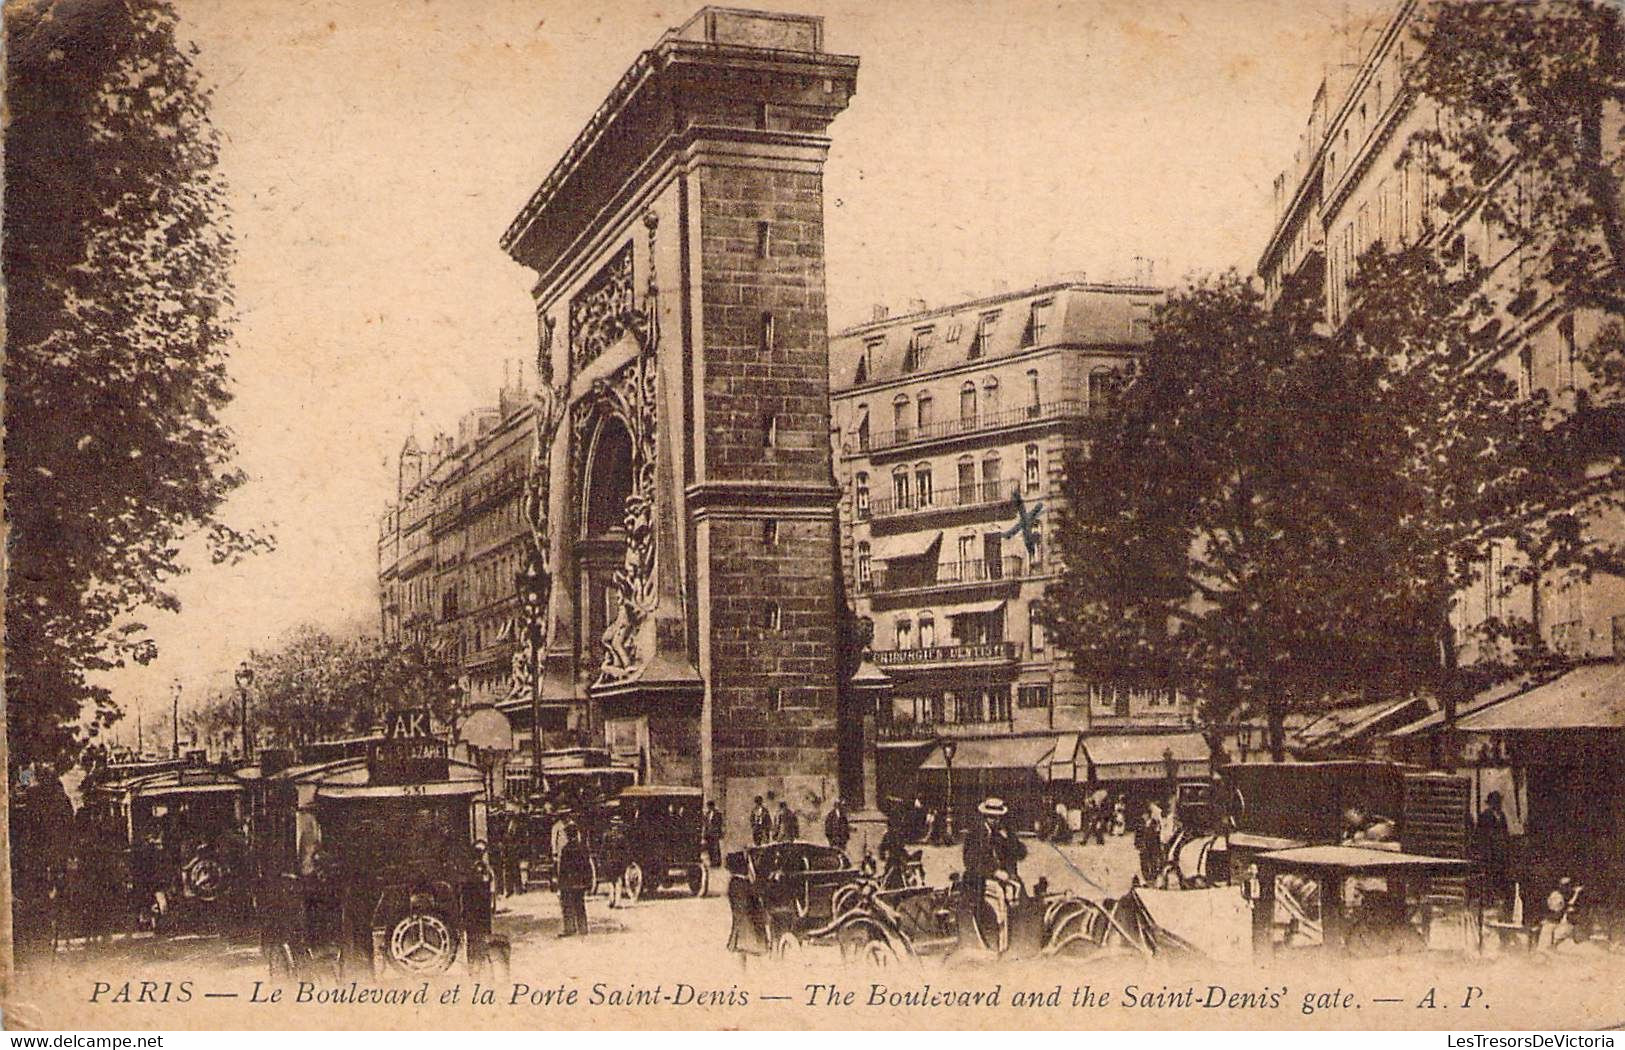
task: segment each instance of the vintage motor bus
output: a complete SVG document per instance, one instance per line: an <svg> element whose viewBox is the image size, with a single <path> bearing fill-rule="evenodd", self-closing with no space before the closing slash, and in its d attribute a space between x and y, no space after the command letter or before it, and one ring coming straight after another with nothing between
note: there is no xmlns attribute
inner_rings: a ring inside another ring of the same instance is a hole
<svg viewBox="0 0 1625 1050"><path fill-rule="evenodd" d="M407 730L388 733L365 756L291 766L262 777L254 831L262 947L273 978L306 973L340 976L426 976L445 972L460 964L480 974L494 963L506 967L505 944L493 942L491 869L485 856L486 812L483 774L477 767L447 759L444 742L427 735L428 714L413 712Z"/></svg>
<svg viewBox="0 0 1625 1050"><path fill-rule="evenodd" d="M156 772L141 770L122 776L115 766L90 779L85 788L86 825L122 867L137 925L163 932L179 926L231 920L248 902L246 840L243 833L246 810L245 785L233 774L195 761Z"/></svg>

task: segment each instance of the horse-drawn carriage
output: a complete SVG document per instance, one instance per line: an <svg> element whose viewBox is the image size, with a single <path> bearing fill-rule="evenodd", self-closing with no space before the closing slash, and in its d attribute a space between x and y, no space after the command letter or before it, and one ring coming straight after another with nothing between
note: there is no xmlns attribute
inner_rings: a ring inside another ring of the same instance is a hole
<svg viewBox="0 0 1625 1050"><path fill-rule="evenodd" d="M793 956L812 945L835 946L846 961L885 966L905 959L971 949L1011 958L1054 956L1084 957L1138 949L1129 931L1115 918L1115 902L1099 902L1065 893L1031 893L1021 882L988 882L987 891L977 902L966 902L961 884L939 887L916 885L890 889L852 865L841 850L793 841L730 853L727 864L732 877L729 894L738 939L742 926L749 939L780 957Z"/></svg>

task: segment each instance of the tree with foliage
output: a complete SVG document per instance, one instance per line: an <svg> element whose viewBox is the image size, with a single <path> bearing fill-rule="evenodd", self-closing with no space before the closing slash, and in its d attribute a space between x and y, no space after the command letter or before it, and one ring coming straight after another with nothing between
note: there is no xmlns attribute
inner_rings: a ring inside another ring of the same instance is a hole
<svg viewBox="0 0 1625 1050"><path fill-rule="evenodd" d="M1265 715L1271 752L1281 757L1288 712L1320 709L1351 696L1392 697L1421 689L1454 696L1460 689L1450 612L1479 548L1510 511L1540 497L1546 457L1538 405L1522 400L1498 372L1469 367L1485 348L1471 316L1450 308L1462 301L1462 284L1422 250L1368 258L1354 292L1355 319L1334 335L1323 331L1316 296L1295 285L1270 309L1248 282L1233 273L1196 284L1160 309L1142 370L1068 464L1058 539L1065 569L1040 610L1083 674L1106 682L1177 687L1197 697L1204 722L1220 726L1240 712Z"/></svg>
<svg viewBox="0 0 1625 1050"><path fill-rule="evenodd" d="M315 626L305 625L291 632L275 650L251 653L250 721L255 747L295 746L319 740L363 734L380 724L389 711L404 708L427 708L440 723L450 724L461 696L455 665L422 646L385 644L371 637L341 639ZM199 716L199 723L214 730L239 726L239 696L223 693Z"/></svg>
<svg viewBox="0 0 1625 1050"><path fill-rule="evenodd" d="M111 697L86 677L129 660L149 661L156 651L143 626L128 619L139 608L178 609L169 583L183 568L178 556L183 539L202 533L216 561L235 557L264 543L221 522L217 512L244 477L232 467L233 440L218 414L230 399L225 368L232 309L229 275L233 253L224 186L217 172L218 135L208 119L209 96L187 51L176 38L176 15L167 0L26 0L6 6L7 45L4 254L7 312L5 449L11 562L6 599L6 685L11 763L63 757L74 745L75 725L88 704L105 723L119 716Z"/></svg>
<svg viewBox="0 0 1625 1050"><path fill-rule="evenodd" d="M1543 312L1583 311L1598 319L1575 355L1584 377L1571 398L1541 396L1554 471L1541 498L1520 509L1513 536L1521 559L1507 574L1506 586L1528 587L1563 578L1573 583L1620 570L1617 549L1597 536L1594 523L1621 511L1621 468L1625 453L1625 214L1625 13L1610 0L1548 0L1542 3L1485 3L1474 0L1435 0L1414 27L1420 54L1406 72L1406 87L1436 114L1407 141L1401 162L1420 160L1439 188L1440 209L1452 216L1474 215L1504 244L1517 245L1516 288L1491 275L1487 259L1461 308L1490 317L1490 302L1505 310L1500 322ZM1462 235L1438 232L1434 247L1454 256Z"/></svg>
<svg viewBox="0 0 1625 1050"><path fill-rule="evenodd" d="M1625 40L1621 6L1612 0L1546 0L1540 3L1487 3L1482 0L1433 0L1413 29L1421 51L1406 72L1406 87L1438 112L1434 125L1417 132L1407 144L1407 156L1423 158L1442 189L1440 205L1451 213L1483 203L1489 218L1526 249L1537 277L1558 289L1569 303L1625 313L1625 203L1620 192L1625 175Z"/></svg>

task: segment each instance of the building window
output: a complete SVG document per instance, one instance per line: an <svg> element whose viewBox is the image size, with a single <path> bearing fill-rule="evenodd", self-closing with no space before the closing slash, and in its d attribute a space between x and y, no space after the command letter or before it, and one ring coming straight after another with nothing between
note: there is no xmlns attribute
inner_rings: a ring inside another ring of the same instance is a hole
<svg viewBox="0 0 1625 1050"><path fill-rule="evenodd" d="M933 408L933 399L929 391L921 391L916 397L916 418L917 426L923 431L932 422Z"/></svg>
<svg viewBox="0 0 1625 1050"><path fill-rule="evenodd" d="M757 258L767 259L771 251L771 223L767 221L758 221L756 242L757 248Z"/></svg>
<svg viewBox="0 0 1625 1050"><path fill-rule="evenodd" d="M927 327L914 331L906 352L903 369L904 373L911 373L919 370L924 367L927 354L933 340L933 328Z"/></svg>
<svg viewBox="0 0 1625 1050"><path fill-rule="evenodd" d="M913 628L912 621L906 618L897 620L895 628L895 647L898 651L913 648Z"/></svg>
<svg viewBox="0 0 1625 1050"><path fill-rule="evenodd" d="M1011 699L1009 686L994 687L986 691L986 720L992 722L1011 722Z"/></svg>
<svg viewBox="0 0 1625 1050"><path fill-rule="evenodd" d="M999 453L995 452L985 456L982 462L982 481L984 488L983 494L985 498L997 498L998 494L997 490L1002 469Z"/></svg>
<svg viewBox="0 0 1625 1050"><path fill-rule="evenodd" d="M955 319L949 323L945 335L945 342L955 342L960 338L963 326L961 321Z"/></svg>
<svg viewBox="0 0 1625 1050"><path fill-rule="evenodd" d="M908 440L910 429L908 423L908 416L911 405L907 395L899 394L893 401L893 417L892 422L895 442L903 442Z"/></svg>
<svg viewBox="0 0 1625 1050"><path fill-rule="evenodd" d="M1039 449L1037 444L1030 444L1025 447L1024 470L1024 482L1027 493L1036 492L1040 487L1041 477Z"/></svg>
<svg viewBox="0 0 1625 1050"><path fill-rule="evenodd" d="M922 508L931 506L933 502L933 480L932 469L929 463L921 463L916 467L915 482L915 487L918 504Z"/></svg>
<svg viewBox="0 0 1625 1050"><path fill-rule="evenodd" d="M1031 369L1026 372L1030 391L1030 416L1035 418L1040 414L1042 402L1040 375L1037 369Z"/></svg>
<svg viewBox="0 0 1625 1050"><path fill-rule="evenodd" d="M762 418L761 430L763 447L770 449L777 447L777 427L776 414L764 414Z"/></svg>
<svg viewBox="0 0 1625 1050"><path fill-rule="evenodd" d="M762 523L762 541L764 545L771 546L777 545L779 538L779 529L777 521L773 520L767 520Z"/></svg>
<svg viewBox="0 0 1625 1050"><path fill-rule="evenodd" d="M919 643L922 648L933 648L936 644L934 622L934 617L929 611L923 611L918 615L919 637Z"/></svg>
<svg viewBox="0 0 1625 1050"><path fill-rule="evenodd" d="M770 352L774 350L776 345L775 336L775 321L773 313L764 311L761 315L760 326L760 349L764 352Z"/></svg>
<svg viewBox="0 0 1625 1050"><path fill-rule="evenodd" d="M975 330L967 350L967 359L978 359L987 353L992 333L999 316L999 312L992 312L981 315L978 319Z"/></svg>
<svg viewBox="0 0 1625 1050"><path fill-rule="evenodd" d="M859 357L854 378L854 384L859 385L868 381L868 362L867 355L865 354Z"/></svg>
<svg viewBox="0 0 1625 1050"><path fill-rule="evenodd" d="M1035 618L1029 621L1029 653L1032 658L1037 659L1042 657L1047 649L1047 640L1045 626Z"/></svg>
<svg viewBox="0 0 1625 1050"><path fill-rule="evenodd" d="M973 457L967 456L960 459L957 464L957 478L959 493L959 504L964 505L970 505L976 503L976 465Z"/></svg>
<svg viewBox="0 0 1625 1050"><path fill-rule="evenodd" d="M989 377L984 381L983 394L983 408L984 414L990 417L996 416L999 408L1000 393L998 380L994 377Z"/></svg>
<svg viewBox="0 0 1625 1050"><path fill-rule="evenodd" d="M867 473L860 472L856 475L854 489L854 500L856 517L860 520L868 519L870 511L870 499L869 478Z"/></svg>
<svg viewBox="0 0 1625 1050"><path fill-rule="evenodd" d="M893 510L895 511L907 509L910 505L911 487L908 467L899 467L893 470Z"/></svg>
<svg viewBox="0 0 1625 1050"><path fill-rule="evenodd" d="M958 540L958 561L961 566L972 562L975 556L976 536L970 532L960 536ZM967 618L961 617L961 621Z"/></svg>
<svg viewBox="0 0 1625 1050"><path fill-rule="evenodd" d="M1026 348L1042 345L1051 322L1051 317L1053 310L1053 300L1042 300L1032 304L1027 325L1023 332L1021 347Z"/></svg>
<svg viewBox="0 0 1625 1050"><path fill-rule="evenodd" d="M1050 706L1051 687L1045 684L1019 686L1017 699L1018 707L1022 709L1044 709Z"/></svg>
<svg viewBox="0 0 1625 1050"><path fill-rule="evenodd" d="M857 411L858 415L857 432L858 448L863 451L868 450L870 442L870 423L868 405L860 404Z"/></svg>
<svg viewBox="0 0 1625 1050"><path fill-rule="evenodd" d="M767 704L769 711L776 713L782 712L784 706L783 697L783 691L782 687L775 686L769 688L767 696Z"/></svg>
<svg viewBox="0 0 1625 1050"><path fill-rule="evenodd" d="M968 380L961 386L960 401L960 422L967 427L974 427L977 416L977 398L975 384Z"/></svg>
<svg viewBox="0 0 1625 1050"><path fill-rule="evenodd" d="M860 541L856 546L856 563L858 583L861 589L867 589L872 579L872 562L871 545L866 541Z"/></svg>
<svg viewBox="0 0 1625 1050"><path fill-rule="evenodd" d="M1088 399L1087 408L1091 415L1103 415L1109 410L1112 390L1112 370L1103 366L1092 369L1088 377L1087 395Z"/></svg>
<svg viewBox="0 0 1625 1050"><path fill-rule="evenodd" d="M782 615L781 608L778 603L769 601L764 604L764 625L767 631L778 632L782 627Z"/></svg>

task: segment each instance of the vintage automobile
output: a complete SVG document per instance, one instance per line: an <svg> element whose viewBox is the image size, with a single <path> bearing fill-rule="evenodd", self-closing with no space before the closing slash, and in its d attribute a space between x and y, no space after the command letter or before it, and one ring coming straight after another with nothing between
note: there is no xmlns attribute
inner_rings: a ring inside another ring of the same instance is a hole
<svg viewBox="0 0 1625 1050"><path fill-rule="evenodd" d="M155 772L136 769L128 776L114 766L91 778L85 789L86 827L104 842L111 843L124 871L137 924L162 932L180 925L231 920L246 904L247 843L242 831L246 815L244 782L231 773L195 762Z"/></svg>
<svg viewBox="0 0 1625 1050"><path fill-rule="evenodd" d="M705 896L709 883L709 868L703 856L703 825L702 792L699 788L644 785L636 785L623 788L617 795L590 809L585 819L586 840L598 880L610 880L612 904L636 903L644 894L683 884L693 896Z"/></svg>
<svg viewBox="0 0 1625 1050"><path fill-rule="evenodd" d="M254 836L258 876L257 904L263 953L274 979L308 973L332 976L434 975L462 964L475 974L506 965L505 944L491 936L492 898L489 865L484 856L485 822L484 776L476 766L450 761L429 741L410 741L411 754L391 753L386 740L371 756L292 766L263 776Z"/></svg>
<svg viewBox="0 0 1625 1050"><path fill-rule="evenodd" d="M731 879L728 895L737 923L746 923L755 929L758 942L770 946L775 953L783 956L798 950L803 940L825 932L840 911L849 910L856 901L858 891L873 880L853 866L843 850L805 842L781 842L731 852L724 861Z"/></svg>
<svg viewBox="0 0 1625 1050"><path fill-rule="evenodd" d="M1251 899L1252 944L1256 956L1313 947L1335 955L1386 956L1427 947L1438 928L1454 924L1463 936L1455 947L1466 947L1465 904L1453 904L1428 891L1433 879L1468 875L1475 866L1467 860L1344 845L1296 847L1262 854L1255 859L1256 875L1246 885Z"/></svg>
<svg viewBox="0 0 1625 1050"><path fill-rule="evenodd" d="M590 842L593 838L592 828L601 822L600 812L605 802L636 782L636 772L632 768L605 764L575 767L549 768L545 754L541 790L529 798L526 806L510 815L508 848L521 850L527 884L553 885L556 859L563 842L563 824L570 819L585 827ZM597 857L591 857L595 870L595 885Z"/></svg>

